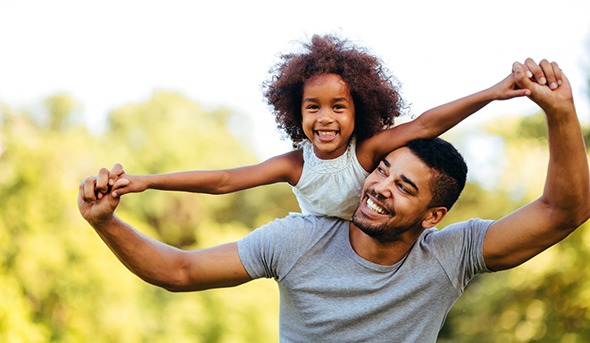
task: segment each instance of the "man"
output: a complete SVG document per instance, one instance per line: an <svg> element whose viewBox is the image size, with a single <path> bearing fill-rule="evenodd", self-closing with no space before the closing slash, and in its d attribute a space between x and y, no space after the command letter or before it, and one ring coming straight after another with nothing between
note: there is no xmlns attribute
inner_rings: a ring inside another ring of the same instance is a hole
<svg viewBox="0 0 590 343"><path fill-rule="evenodd" d="M441 140L415 141L388 154L366 180L358 208L351 223L335 218L304 216L289 216L259 228L239 241L197 251L183 251L147 237L113 215L119 201L111 192L127 182L123 177L109 187L109 172L103 168L97 177L88 178L80 184L79 206L81 213L125 266L144 280L172 291L192 291L239 285L258 277L274 277L279 284L281 299L280 328L281 342L329 341L334 342L434 342L448 312L471 278L479 273L512 268L528 260L566 237L589 218L590 182L586 152L568 81L556 64L544 60L537 64L531 59L513 65L513 75L518 86L529 91L529 97L547 113L550 159L544 192L538 199L498 221L475 219L452 225L439 232L433 227L442 220L457 198L465 183L466 167L461 157L451 145ZM122 174L122 168L117 164L111 174Z"/></svg>

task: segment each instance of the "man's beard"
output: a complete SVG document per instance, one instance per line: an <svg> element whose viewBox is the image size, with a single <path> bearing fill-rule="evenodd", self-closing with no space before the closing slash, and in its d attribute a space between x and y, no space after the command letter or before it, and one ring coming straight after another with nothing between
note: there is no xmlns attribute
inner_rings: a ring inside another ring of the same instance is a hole
<svg viewBox="0 0 590 343"><path fill-rule="evenodd" d="M400 235L403 233L413 229L417 227L422 228L421 223L421 219L417 218L415 222L411 224L400 227L389 227L387 223L375 224L368 223L366 220L357 215L358 211L353 214L352 219L352 223L360 229L364 233L381 243L388 243L400 240L401 239ZM395 216L395 213L392 214Z"/></svg>

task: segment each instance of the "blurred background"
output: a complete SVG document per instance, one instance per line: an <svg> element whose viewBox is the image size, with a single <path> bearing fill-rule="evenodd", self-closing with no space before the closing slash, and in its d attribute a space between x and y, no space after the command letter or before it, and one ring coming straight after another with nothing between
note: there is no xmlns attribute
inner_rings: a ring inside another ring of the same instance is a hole
<svg viewBox="0 0 590 343"><path fill-rule="evenodd" d="M287 4L272 1L199 3L186 1L15 1L0 1L0 342L277 342L278 332L278 292L273 280L258 280L237 288L175 295L144 283L125 269L80 216L76 204L77 186L83 178L120 161L129 173L158 173L194 169L217 169L255 163L290 149L289 140L282 140L259 89L279 53L289 50L295 40L306 40L314 34L337 33L371 49L400 80L404 99L411 105L402 121L414 118L425 110L488 87L506 77L514 60L547 58L558 62L572 83L578 112L588 143L590 59L590 5L580 1L498 1L481 4L467 1L366 2L305 0ZM439 342L586 342L590 332L590 232L584 226L566 240L514 270L478 276L450 312ZM469 183L460 200L442 225L471 217L498 218L541 195L547 161L544 116L527 98L492 103L443 136L463 152L470 167ZM299 209L288 185L278 184L222 196L150 191L126 196L117 214L150 235L181 248L199 248L240 238L253 228Z"/></svg>

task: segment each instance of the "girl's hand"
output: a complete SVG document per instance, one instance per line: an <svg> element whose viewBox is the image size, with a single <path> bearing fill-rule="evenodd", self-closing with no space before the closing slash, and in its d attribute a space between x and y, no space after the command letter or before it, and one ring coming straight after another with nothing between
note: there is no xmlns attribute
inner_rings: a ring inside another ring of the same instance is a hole
<svg viewBox="0 0 590 343"><path fill-rule="evenodd" d="M515 79L512 73L495 85L490 88L492 92L494 100L505 100L517 97L528 96L532 93L529 89L523 89L518 86Z"/></svg>
<svg viewBox="0 0 590 343"><path fill-rule="evenodd" d="M118 163L113 166L113 167L109 173L109 185L112 196L116 198L128 193L138 192L142 192L147 189L147 185L145 181L144 177L131 175L126 174L122 165Z"/></svg>

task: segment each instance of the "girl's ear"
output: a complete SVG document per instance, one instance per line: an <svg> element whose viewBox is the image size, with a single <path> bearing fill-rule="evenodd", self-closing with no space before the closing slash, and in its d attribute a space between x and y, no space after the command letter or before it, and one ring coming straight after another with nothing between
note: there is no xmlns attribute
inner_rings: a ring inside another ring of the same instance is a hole
<svg viewBox="0 0 590 343"><path fill-rule="evenodd" d="M434 227L437 224L443 219L448 211L446 207L436 207L428 210L422 222L422 227L425 229Z"/></svg>

